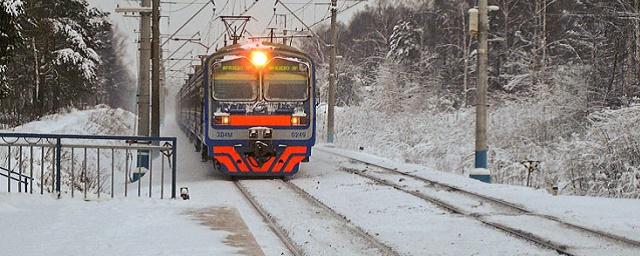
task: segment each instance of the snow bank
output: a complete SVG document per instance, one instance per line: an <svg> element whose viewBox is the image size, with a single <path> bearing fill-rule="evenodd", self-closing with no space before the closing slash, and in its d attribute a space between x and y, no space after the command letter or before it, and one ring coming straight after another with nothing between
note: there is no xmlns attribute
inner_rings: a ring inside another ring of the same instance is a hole
<svg viewBox="0 0 640 256"><path fill-rule="evenodd" d="M92 135L117 135L124 136L134 134L135 114L121 109L113 109L104 105L99 105L92 109L79 111L75 109L62 113L46 116L37 121L31 122L14 128L10 130L0 130L0 132L23 133L63 134ZM121 177L126 167L126 158L129 158L130 169L134 169L132 165L135 154L133 150L127 154L117 150L113 157L110 150L102 150L99 155L102 162L99 176L97 164L98 152L94 149L86 150L86 163L84 150L76 148L73 152L69 149L63 147L61 164L62 176L62 190L68 193L72 185L78 194L85 190L85 180L86 184L86 189L90 194L97 193L99 187L101 192L108 192L110 188L105 184L111 177L111 160L113 160L118 173L113 177ZM35 180L34 187L34 193L39 192L41 187L48 192L52 192L52 185L54 181L53 169L55 152L51 147L44 148L35 147L32 155L29 147L22 147L22 158L20 158L20 148L12 146L11 157L11 170L18 172L21 160L23 174L31 176ZM122 144L123 142L99 140L64 140L62 143L104 145ZM8 147L0 147L0 166L8 167ZM0 191L7 191L6 180L0 178ZM85 178L81 177L81 171L86 168ZM33 173L31 173L30 159L33 159ZM118 185L124 179L116 178ZM36 140L30 140L31 144ZM14 190L17 184L13 184ZM101 180L100 185L97 180Z"/></svg>
<svg viewBox="0 0 640 256"><path fill-rule="evenodd" d="M114 109L104 105L99 105L92 109L82 111L74 109L59 113L43 117L40 120L21 125L5 132L30 133L76 134L85 135L120 135L122 136L134 134L135 115L128 111L121 109Z"/></svg>

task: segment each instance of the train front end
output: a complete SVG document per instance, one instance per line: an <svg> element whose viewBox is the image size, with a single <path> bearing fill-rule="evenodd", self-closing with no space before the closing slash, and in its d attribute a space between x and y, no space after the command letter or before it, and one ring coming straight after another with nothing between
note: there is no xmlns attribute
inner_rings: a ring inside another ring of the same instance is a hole
<svg viewBox="0 0 640 256"><path fill-rule="evenodd" d="M299 170L300 163L309 159L312 147L315 143L315 76L313 63L307 56L291 47L284 45L258 43L242 46L234 46L228 49L223 48L207 60L208 70L208 90L206 122L207 143L209 156L213 158L215 168L231 176L291 176Z"/></svg>

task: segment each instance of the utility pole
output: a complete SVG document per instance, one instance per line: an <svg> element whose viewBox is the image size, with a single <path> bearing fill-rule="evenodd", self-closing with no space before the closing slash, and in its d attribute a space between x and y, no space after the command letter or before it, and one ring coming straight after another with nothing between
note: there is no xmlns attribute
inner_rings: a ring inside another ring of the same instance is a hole
<svg viewBox="0 0 640 256"><path fill-rule="evenodd" d="M635 25L635 35L636 43L635 47L636 59L635 57L636 65L636 70L637 82L640 83L640 0L635 0L634 2L636 14Z"/></svg>
<svg viewBox="0 0 640 256"><path fill-rule="evenodd" d="M151 47L151 16L152 12L151 7L151 0L141 0L141 7L117 7L115 12L124 13L140 13L140 20L139 57L138 88L137 99L138 107L137 130L138 136L149 136L149 91L150 71ZM143 150L138 150L137 157L136 166L138 170L132 173L129 181L134 182L141 178L149 167L149 151Z"/></svg>
<svg viewBox="0 0 640 256"><path fill-rule="evenodd" d="M140 25L140 58L139 62L138 85L138 130L137 132L139 136L149 136L149 105L150 73L151 45L150 41L151 39L151 17L149 12L141 12ZM151 7L151 0L142 0L142 4L141 7L146 8Z"/></svg>
<svg viewBox="0 0 640 256"><path fill-rule="evenodd" d="M160 65L161 58L160 39L160 0L153 0L152 11L153 33L153 39L152 52L153 56L152 61L152 98L151 129L151 137L160 137Z"/></svg>
<svg viewBox="0 0 640 256"><path fill-rule="evenodd" d="M487 98L488 76L488 34L489 30L488 5L488 0L478 0L479 28L478 59L477 95L476 116L476 130L475 153L475 168L470 175L471 178L490 183L491 179L487 161L488 156L487 133Z"/></svg>
<svg viewBox="0 0 640 256"><path fill-rule="evenodd" d="M330 31L331 35L330 52L329 79L328 107L327 112L327 143L334 143L334 111L336 99L336 56L337 34L336 27L337 5L337 0L331 0L331 27Z"/></svg>

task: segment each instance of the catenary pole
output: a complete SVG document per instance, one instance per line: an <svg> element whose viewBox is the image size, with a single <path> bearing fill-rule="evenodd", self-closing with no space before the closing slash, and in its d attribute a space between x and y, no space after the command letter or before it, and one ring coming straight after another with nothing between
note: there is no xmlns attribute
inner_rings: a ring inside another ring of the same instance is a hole
<svg viewBox="0 0 640 256"><path fill-rule="evenodd" d="M487 132L487 98L488 76L488 35L489 29L488 6L488 0L478 0L479 28L478 59L477 95L476 116L476 129L475 152L475 169L471 174L471 178L477 179L486 182L490 182L490 174L488 170L488 165L487 161L488 155Z"/></svg>
<svg viewBox="0 0 640 256"><path fill-rule="evenodd" d="M140 136L149 136L149 106L150 100L149 95L150 83L150 70L151 48L151 17L149 12L141 12L140 25L139 62L138 85L138 120L137 134ZM141 7L151 7L151 0L142 0Z"/></svg>
<svg viewBox="0 0 640 256"><path fill-rule="evenodd" d="M161 59L160 48L160 0L153 0L153 9L152 13L153 21L152 31L153 37L152 54L153 52L152 65L152 99L151 128L151 136L158 137L160 134L159 128L160 124L160 63Z"/></svg>
<svg viewBox="0 0 640 256"><path fill-rule="evenodd" d="M635 49L636 57L635 62L636 60L636 68L637 82L639 82L640 84L640 0L635 0L634 4L635 6L636 16L637 14L635 21L635 34L636 44Z"/></svg>
<svg viewBox="0 0 640 256"><path fill-rule="evenodd" d="M336 56L337 34L336 27L337 5L337 0L331 0L331 33L330 54L329 77L329 84L327 116L327 136L326 143L334 143L334 133L335 135L334 126L335 128L334 119L335 119L334 114L336 98Z"/></svg>
<svg viewBox="0 0 640 256"><path fill-rule="evenodd" d="M140 25L140 50L139 71L138 108L138 136L149 136L150 122L150 74L151 46L151 12L146 11L141 12ZM149 169L149 151L140 150L137 152L136 167L142 169ZM141 7L146 8L151 7L151 0L142 0ZM141 177L133 175L130 180L135 181Z"/></svg>

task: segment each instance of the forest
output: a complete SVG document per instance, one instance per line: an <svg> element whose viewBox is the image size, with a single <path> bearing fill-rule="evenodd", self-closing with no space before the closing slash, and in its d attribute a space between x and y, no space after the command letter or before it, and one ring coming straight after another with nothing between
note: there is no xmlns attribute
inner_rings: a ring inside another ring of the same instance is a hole
<svg viewBox="0 0 640 256"><path fill-rule="evenodd" d="M541 188L559 186L563 193L636 198L640 196L640 136L638 124L640 113L640 5L638 0L490 0L488 4L497 6L498 10L490 12L489 63L489 128L490 164L496 183L526 184L527 174L520 161L537 160L542 162L541 168L532 174L531 186ZM476 5L474 0L412 0L396 1L378 0L353 16L351 20L338 26L338 114L337 118L338 144L383 155L391 155L406 161L425 164L440 170L465 173L473 166L474 120L477 39L468 33L468 10ZM322 38L305 42L301 46L312 54L321 67L317 77L327 77L328 47L322 47L329 39L329 25L317 29ZM320 95L326 99L327 81L319 79Z"/></svg>
<svg viewBox="0 0 640 256"><path fill-rule="evenodd" d="M90 7L86 0L0 0L0 124L6 128L15 126L31 121L48 114L55 113L64 108L82 108L99 104L106 104L131 110L136 107L130 95L135 94L135 79L123 60L124 52L124 36L114 28L108 18L108 13Z"/></svg>

